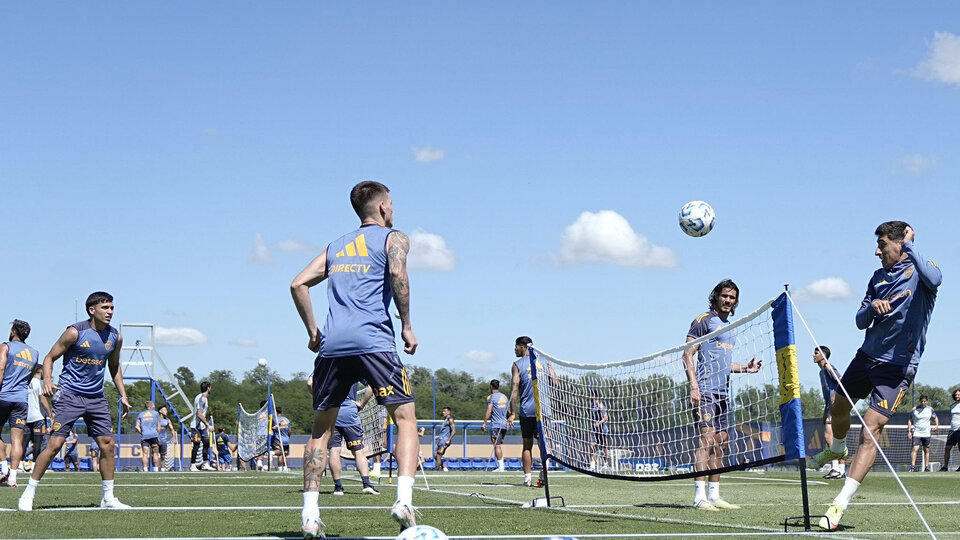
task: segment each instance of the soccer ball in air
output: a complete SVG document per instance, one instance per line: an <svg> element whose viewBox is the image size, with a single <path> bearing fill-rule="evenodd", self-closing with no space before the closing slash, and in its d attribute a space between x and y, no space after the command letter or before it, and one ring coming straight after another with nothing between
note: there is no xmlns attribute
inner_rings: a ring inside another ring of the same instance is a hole
<svg viewBox="0 0 960 540"><path fill-rule="evenodd" d="M396 537L396 540L448 540L447 535L441 531L433 527L426 525L417 525L406 529Z"/></svg>
<svg viewBox="0 0 960 540"><path fill-rule="evenodd" d="M715 214L713 208L707 203L703 201L693 201L686 203L681 209L678 218L680 227L684 233L692 237L699 237L704 236L712 230L715 220Z"/></svg>

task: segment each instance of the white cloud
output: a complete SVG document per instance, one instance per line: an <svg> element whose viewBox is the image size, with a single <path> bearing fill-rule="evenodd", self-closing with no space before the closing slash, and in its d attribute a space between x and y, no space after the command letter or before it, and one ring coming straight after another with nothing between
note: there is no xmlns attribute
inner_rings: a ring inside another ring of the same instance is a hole
<svg viewBox="0 0 960 540"><path fill-rule="evenodd" d="M575 222L565 228L562 238L559 260L561 264L570 265L588 262L604 262L626 266L643 267L673 267L677 265L676 255L669 248L652 244L645 236L635 231L624 217L613 211L604 210L595 213L583 212Z"/></svg>
<svg viewBox="0 0 960 540"><path fill-rule="evenodd" d="M155 327L155 337L157 345L166 345L181 346L196 345L206 343L208 339L203 333L198 330L191 328L175 328Z"/></svg>
<svg viewBox="0 0 960 540"><path fill-rule="evenodd" d="M440 236L417 229L410 234L410 251L408 255L408 266L412 269L418 269L444 271L451 271L455 268L456 260L455 253L447 247L445 239Z"/></svg>
<svg viewBox="0 0 960 540"><path fill-rule="evenodd" d="M920 174L938 165L939 161L937 157L933 155L913 154L909 154L901 157L898 169L910 174Z"/></svg>
<svg viewBox="0 0 960 540"><path fill-rule="evenodd" d="M258 345L257 341L251 339L243 338L237 338L229 342L229 344L242 347L257 347Z"/></svg>
<svg viewBox="0 0 960 540"><path fill-rule="evenodd" d="M480 364L493 364L499 361L497 355L491 352L482 350L470 350L460 356L460 359L468 362Z"/></svg>
<svg viewBox="0 0 960 540"><path fill-rule="evenodd" d="M960 37L948 32L935 32L933 41L929 48L928 56L917 66L914 72L917 77L947 84L960 86Z"/></svg>
<svg viewBox="0 0 960 540"><path fill-rule="evenodd" d="M795 301L827 301L842 300L852 298L854 294L851 287L843 278L837 277L827 277L815 281L804 287L803 287L791 294Z"/></svg>
<svg viewBox="0 0 960 540"><path fill-rule="evenodd" d="M278 242L277 246L280 251L287 252L298 252L317 251L317 247L294 239L291 239Z"/></svg>
<svg viewBox="0 0 960 540"><path fill-rule="evenodd" d="M263 240L261 233L256 233L254 237L254 249L249 258L249 262L254 263L272 263L274 259L273 255L266 244Z"/></svg>
<svg viewBox="0 0 960 540"><path fill-rule="evenodd" d="M433 147L429 145L427 146L418 148L414 146L413 150L414 156L417 162L422 163L428 163L444 159L445 155L445 151L442 149Z"/></svg>

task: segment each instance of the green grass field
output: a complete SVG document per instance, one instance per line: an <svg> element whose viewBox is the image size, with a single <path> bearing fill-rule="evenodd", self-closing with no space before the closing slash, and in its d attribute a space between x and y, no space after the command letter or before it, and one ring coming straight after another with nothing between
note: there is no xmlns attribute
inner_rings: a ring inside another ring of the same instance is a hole
<svg viewBox="0 0 960 540"><path fill-rule="evenodd" d="M742 505L743 509L715 513L692 510L692 480L645 483L597 479L574 473L559 472L551 475L551 495L564 497L565 507L523 509L521 505L543 495L543 489L523 488L519 473L452 472L427 474L431 490L424 490L423 478L418 476L415 503L423 514L418 522L438 527L452 537L539 538L556 535L596 538L606 535L624 537L687 537L705 535L733 538L749 536L783 537L783 518L803 514L797 472L731 473L724 476L721 493L726 500ZM118 473L116 493L123 502L139 508L128 511L99 511L100 483L97 473L48 473L38 490L33 513L0 512L0 535L4 538L185 537L299 537L300 477L297 471L286 473ZM837 532L816 534L842 538L930 538L890 473L872 473L850 507ZM396 489L383 478L380 496L361 495L355 475L345 478L346 496L331 496L332 484L325 480L320 500L328 537L391 538L399 531L387 514ZM938 538L960 538L960 473L912 473L902 478ZM839 481L827 482L814 472L810 479L811 513L822 513L841 485ZM13 509L26 481L24 477L20 488L0 490L0 508ZM789 530L802 533L801 526Z"/></svg>

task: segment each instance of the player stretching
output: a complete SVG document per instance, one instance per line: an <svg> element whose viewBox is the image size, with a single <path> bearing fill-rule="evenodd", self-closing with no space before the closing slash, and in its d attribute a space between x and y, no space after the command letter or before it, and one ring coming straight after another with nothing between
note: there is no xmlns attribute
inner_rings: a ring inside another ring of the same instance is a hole
<svg viewBox="0 0 960 540"><path fill-rule="evenodd" d="M695 455L695 471L717 470L723 467L723 457L727 446L730 423L729 392L731 373L757 373L763 362L753 359L746 365L734 363L733 356L736 340L736 332L725 332L684 351L683 358L686 374L691 387L690 401L700 435ZM739 301L739 289L732 280L726 279L716 285L708 297L710 310L694 318L687 335L686 342L693 341L730 324L729 319L734 313ZM694 507L701 510L716 511L723 509L737 509L740 507L727 502L720 497L720 473L709 474L709 485L705 486L707 475L695 476Z"/></svg>
<svg viewBox="0 0 960 540"><path fill-rule="evenodd" d="M906 222L892 221L880 224L875 231L878 246L874 253L881 259L882 267L874 272L856 317L857 327L866 331L864 342L841 378L841 385L855 402L870 395L870 405L864 417L865 426L877 439L914 379L926 341L925 334L931 316L942 275L936 264L920 255L913 242L916 234ZM872 439L862 431L858 451L849 469L843 488L819 523L820 528L835 530L845 510L875 460L877 449ZM845 458L848 453L845 441L850 425L850 412L853 405L844 395L836 394L831 411L834 435L834 443L806 462L809 468L819 468L830 460Z"/></svg>
<svg viewBox="0 0 960 540"><path fill-rule="evenodd" d="M490 380L490 389L491 393L487 399L487 408L484 419L481 425L481 431L485 431L487 421L491 423L490 439L494 447L494 453L498 463L497 472L504 472L505 468L504 463L502 445L507 429L507 412L509 409L509 399L499 391L500 383L497 379Z"/></svg>
<svg viewBox="0 0 960 540"><path fill-rule="evenodd" d="M822 393L825 405L823 414L824 424L824 441L826 446L832 445L833 440L832 421L830 415L831 404L838 384L839 375L829 362L831 351L827 346L821 346L813 352L813 360L821 369L819 374ZM845 460L831 460L831 470L823 478L828 479L841 479L846 477Z"/></svg>
<svg viewBox="0 0 960 540"><path fill-rule="evenodd" d="M140 413L136 419L135 428L141 437L142 467L143 472L147 472L152 470L156 470L161 466L159 447L159 414L155 409L154 401L145 401L145 410Z"/></svg>
<svg viewBox="0 0 960 540"><path fill-rule="evenodd" d="M936 433L939 429L939 420L934 410L928 406L929 400L928 396L922 394L919 399L919 406L912 410L908 419L908 438L913 440L910 471L915 472L925 470L930 462L930 438L932 433ZM918 449L923 446L921 467L917 470L916 461Z"/></svg>
<svg viewBox="0 0 960 540"><path fill-rule="evenodd" d="M960 388L956 388L952 393L954 401L950 408L951 418L949 433L947 437L945 446L943 464L939 471L942 472L949 472L950 453L955 446L960 445ZM960 472L960 467L958 467L957 472Z"/></svg>
<svg viewBox="0 0 960 540"><path fill-rule="evenodd" d="M66 329L45 357L43 364L43 394L51 397L57 389L52 382L53 363L63 356L63 366L59 379L59 390L53 400L53 424L50 439L35 464L28 484L18 502L19 511L31 511L37 487L54 457L58 455L76 420L83 417L89 434L97 440L100 450L99 470L102 480L102 493L100 508L119 509L131 508L114 497L114 480L116 460L116 445L111 433L111 416L108 402L104 395L105 369L109 366L111 376L120 396L124 415L131 408L125 390L119 356L122 344L122 336L110 323L114 312L113 297L106 292L93 292L84 303L90 320L77 322Z"/></svg>
<svg viewBox="0 0 960 540"><path fill-rule="evenodd" d="M314 422L304 456L304 484L302 526L304 538L322 536L318 504L320 478L326 467L326 447L341 404L352 386L364 378L374 390L378 403L386 407L397 425L398 497L390 512L403 529L415 525L415 510L411 501L419 447L413 391L397 352L392 318L388 310L391 297L402 324L401 336L406 354L415 354L418 345L410 317L410 288L406 267L409 239L404 233L394 230L392 199L386 186L377 182L365 181L355 185L350 194L351 204L361 220L360 228L334 241L292 281L291 290L294 302L309 335L308 348L318 354L313 372ZM313 311L309 289L328 279L328 312L323 332L318 329Z"/></svg>
<svg viewBox="0 0 960 540"><path fill-rule="evenodd" d="M456 432L455 420L452 416L452 411L450 407L443 407L442 412L444 419L439 433L435 438L435 453L436 467L446 472L449 471L443 461L443 457L448 447L449 447Z"/></svg>
<svg viewBox="0 0 960 540"><path fill-rule="evenodd" d="M30 324L16 318L12 324L8 342L0 344L0 428L9 421L11 438L10 465L8 469L5 453L0 445L0 482L7 481L9 487L17 488L17 472L25 449L24 438L24 431L27 427L29 408L28 389L36 369L39 356L38 351L26 345L25 341L30 332Z"/></svg>

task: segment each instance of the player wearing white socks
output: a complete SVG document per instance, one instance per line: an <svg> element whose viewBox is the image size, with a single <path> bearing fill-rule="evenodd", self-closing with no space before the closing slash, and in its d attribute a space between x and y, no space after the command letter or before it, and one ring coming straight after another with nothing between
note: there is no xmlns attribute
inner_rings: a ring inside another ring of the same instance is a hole
<svg viewBox="0 0 960 540"><path fill-rule="evenodd" d="M326 448L340 408L351 386L362 379L369 383L379 404L384 405L397 425L396 455L398 463L397 501L391 509L391 516L405 529L416 524L416 512L411 501L419 447L413 391L396 351L396 340L389 304L392 298L401 323L401 336L406 354L415 354L418 344L410 319L410 287L405 264L410 244L407 235L393 229L393 207L388 188L379 182L365 181L355 185L350 194L351 204L361 220L361 227L335 240L294 279L291 285L293 300L309 335L308 348L318 353L313 372L313 403L315 411L313 429L305 451L303 469L304 482L302 532L305 539L323 537L318 505L320 481L327 462ZM327 280L328 313L323 331L317 327L309 289Z"/></svg>
<svg viewBox="0 0 960 540"><path fill-rule="evenodd" d="M942 274L934 262L920 254L914 245L915 233L907 223L900 221L882 223L875 231L877 246L876 253L883 267L873 272L856 318L857 327L866 331L863 343L839 382L854 402L837 393L831 408L834 437L833 444L808 460L807 467L818 469L829 461L846 458L848 452L845 441L850 425L850 413L855 402L870 396L870 405L864 416L864 429L861 433L859 447L840 492L819 523L820 527L827 530L836 530L840 520L876 458L877 448L875 443L890 417L897 408L915 377L919 360L924 350L926 330L930 320Z"/></svg>

